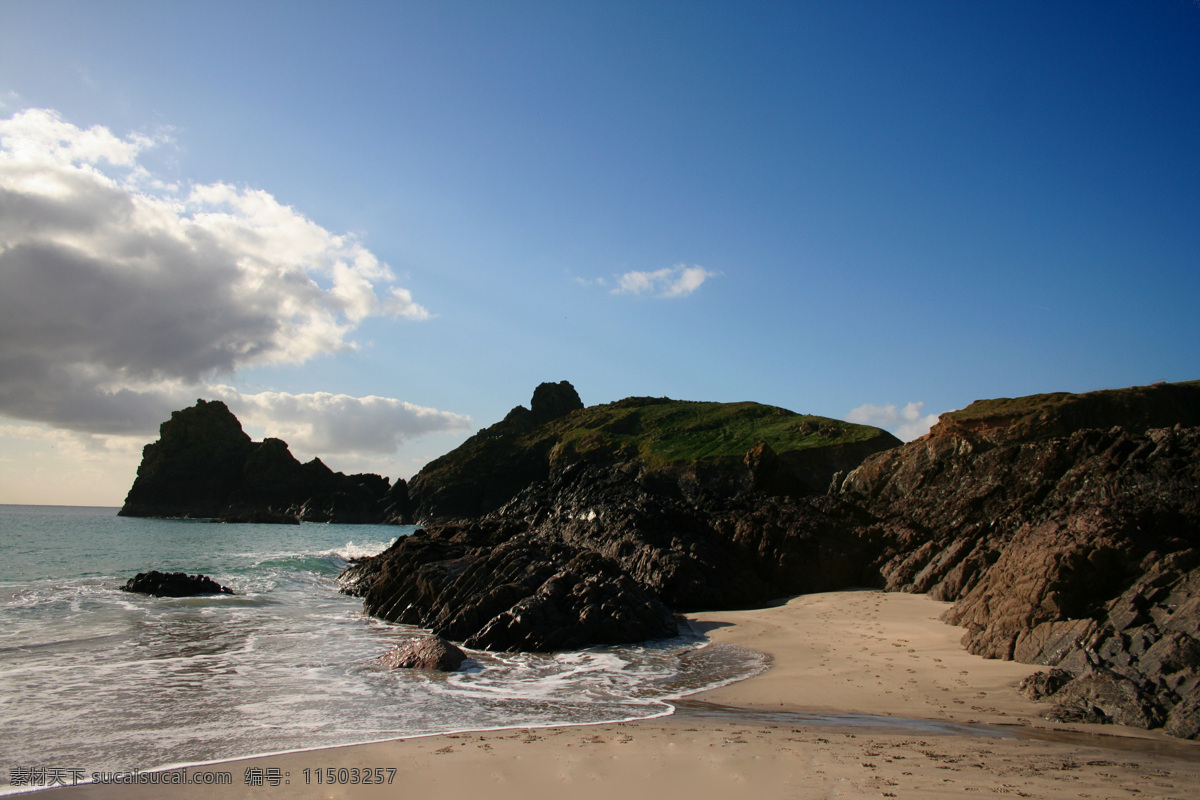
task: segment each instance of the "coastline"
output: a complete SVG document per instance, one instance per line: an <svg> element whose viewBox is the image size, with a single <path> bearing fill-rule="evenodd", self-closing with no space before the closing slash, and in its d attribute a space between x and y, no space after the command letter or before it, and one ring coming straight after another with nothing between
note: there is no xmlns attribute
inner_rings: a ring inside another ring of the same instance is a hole
<svg viewBox="0 0 1200 800"><path fill-rule="evenodd" d="M977 791L1031 797L1195 797L1200 791L1200 743L1180 741L1159 733L1118 727L1050 724L1039 717L1046 707L1023 699L1014 689L1036 666L982 659L959 648L960 630L937 619L948 605L919 595L862 590L805 595L765 609L690 614L691 623L715 644L744 646L772 655L772 668L758 676L682 699L674 716L584 726L514 729L448 734L257 757L188 768L189 778L204 772L229 772L232 785L93 784L36 791L37 798L380 798L433 790L458 794L485 792L498 799L553 796L650 798L683 791L701 799L751 791L774 797L960 797ZM350 784L355 772L380 779L380 784Z"/></svg>

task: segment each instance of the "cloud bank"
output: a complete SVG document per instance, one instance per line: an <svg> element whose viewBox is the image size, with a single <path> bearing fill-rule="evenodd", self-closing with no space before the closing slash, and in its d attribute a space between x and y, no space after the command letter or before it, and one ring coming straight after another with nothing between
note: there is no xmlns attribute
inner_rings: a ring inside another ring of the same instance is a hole
<svg viewBox="0 0 1200 800"><path fill-rule="evenodd" d="M938 414L921 415L924 402L910 402L901 409L894 405L876 406L868 403L858 407L849 412L846 417L847 421L879 427L888 430L904 441L911 441L925 434L938 420Z"/></svg>
<svg viewBox="0 0 1200 800"><path fill-rule="evenodd" d="M214 382L263 365L297 364L356 348L352 335L362 321L375 315L419 321L431 316L406 289L395 285L392 272L353 237L331 233L264 191L220 183L190 186L185 192L156 180L138 161L143 153L168 141L137 134L121 137L100 126L82 130L50 110L33 108L0 121L0 415L88 434L117 435L150 432L174 409L191 405L197 396L220 395L270 429L296 432L297 438L333 451L394 449L406 435L464 427L466 418L385 398L323 394L291 395L269 393L242 396ZM315 416L326 411L340 418L322 421Z"/></svg>
<svg viewBox="0 0 1200 800"><path fill-rule="evenodd" d="M670 268L666 268L651 272L631 271L618 276L616 288L611 291L615 294L651 295L663 298L685 297L693 293L709 278L718 274L698 266L688 266L681 264Z"/></svg>
<svg viewBox="0 0 1200 800"><path fill-rule="evenodd" d="M379 396L355 397L343 394L318 393L298 394L271 392L241 394L227 387L219 387L218 395L245 424L263 426L270 435L283 439L295 450L323 455L387 455L395 452L406 438L423 433L468 429L471 425L468 417Z"/></svg>

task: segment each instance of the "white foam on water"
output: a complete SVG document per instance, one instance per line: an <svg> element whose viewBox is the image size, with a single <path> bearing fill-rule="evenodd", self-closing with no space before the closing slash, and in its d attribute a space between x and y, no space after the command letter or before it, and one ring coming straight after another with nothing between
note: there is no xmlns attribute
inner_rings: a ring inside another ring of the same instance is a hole
<svg viewBox="0 0 1200 800"><path fill-rule="evenodd" d="M348 562L354 559L369 557L377 555L390 547L398 539L392 539L386 542L380 541L366 542L358 544L351 540L341 547L327 552L321 555L334 555Z"/></svg>
<svg viewBox="0 0 1200 800"><path fill-rule="evenodd" d="M679 654L695 648L695 640L681 639L646 647L613 647L550 655L472 653L467 671L435 676L381 668L377 658L415 630L364 616L360 600L340 594L335 575L348 558L380 552L392 542L346 535L347 526L301 526L295 548L288 545L297 532L151 521L99 520L121 533L110 542L130 547L131 574L80 578L93 564L83 558L74 578L6 580L0 593L0 678L7 688L0 698L9 765L105 770L141 770L444 732L609 722L671 713L665 699L680 668ZM116 587L151 564L171 571L204 572L239 594L180 599L147 597L120 592ZM258 536L265 546L247 548L245 541ZM128 542L142 535L138 550Z"/></svg>

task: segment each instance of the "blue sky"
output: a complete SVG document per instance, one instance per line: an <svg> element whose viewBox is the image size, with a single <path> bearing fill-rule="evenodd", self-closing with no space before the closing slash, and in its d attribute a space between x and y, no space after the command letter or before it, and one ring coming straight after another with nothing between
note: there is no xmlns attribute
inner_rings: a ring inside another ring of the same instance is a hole
<svg viewBox="0 0 1200 800"><path fill-rule="evenodd" d="M980 398L1200 379L1200 4L1183 0L979 3L944 2L752 3L654 2L206 3L6 2L0 7L0 355L0 502L119 504L160 421L198 396L226 399L254 436L281 435L301 458L320 456L334 468L403 477L528 399L540 381L571 380L589 405L632 395L770 403L801 412L872 422L911 437L934 416Z"/></svg>

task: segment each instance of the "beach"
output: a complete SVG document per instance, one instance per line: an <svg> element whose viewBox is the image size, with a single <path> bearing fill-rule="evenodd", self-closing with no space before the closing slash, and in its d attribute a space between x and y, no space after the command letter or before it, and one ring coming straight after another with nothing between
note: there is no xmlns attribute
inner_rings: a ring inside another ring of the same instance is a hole
<svg viewBox="0 0 1200 800"><path fill-rule="evenodd" d="M807 595L767 609L692 614L689 618L716 644L734 644L770 653L773 668L759 676L682 700L675 715L640 721L581 726L466 732L253 758L178 770L171 780L229 780L227 785L146 783L95 784L41 790L39 798L382 798L438 792L452 797L483 793L492 798L580 797L656 798L681 792L696 798L730 797L733 792L788 798L967 797L993 794L1040 798L1193 798L1200 794L1200 745L1141 730L1049 723L1039 716L1046 708L1021 698L1015 686L1036 667L975 657L958 647L961 631L937 619L947 605L922 596L863 590Z"/></svg>

